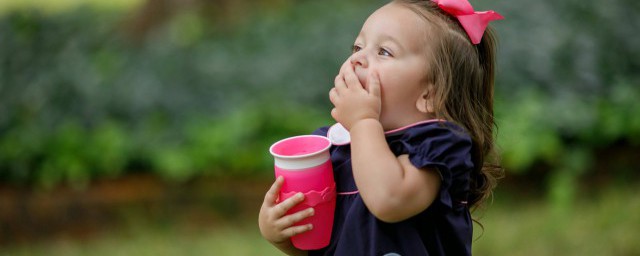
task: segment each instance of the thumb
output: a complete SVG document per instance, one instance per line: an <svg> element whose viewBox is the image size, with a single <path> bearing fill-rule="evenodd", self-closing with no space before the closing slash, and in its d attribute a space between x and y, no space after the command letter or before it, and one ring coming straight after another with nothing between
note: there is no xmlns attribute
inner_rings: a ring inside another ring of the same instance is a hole
<svg viewBox="0 0 640 256"><path fill-rule="evenodd" d="M374 96L379 97L381 96L380 81L377 72L371 72L368 76L368 82L367 80L368 89L369 93L373 95Z"/></svg>

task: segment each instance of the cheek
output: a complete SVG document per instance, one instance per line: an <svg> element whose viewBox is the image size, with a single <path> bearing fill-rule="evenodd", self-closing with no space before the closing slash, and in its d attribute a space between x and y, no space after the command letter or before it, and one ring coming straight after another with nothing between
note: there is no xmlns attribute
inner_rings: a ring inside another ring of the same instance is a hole
<svg viewBox="0 0 640 256"><path fill-rule="evenodd" d="M413 106L424 88L424 79L416 73L398 72L388 73L384 75L380 74L381 90L384 103L402 106Z"/></svg>
<svg viewBox="0 0 640 256"><path fill-rule="evenodd" d="M403 85L401 77L394 74L388 74L384 75L380 74L380 87L383 106L391 104L392 105L397 105L401 100L402 102L401 96L403 89L402 87Z"/></svg>
<svg viewBox="0 0 640 256"><path fill-rule="evenodd" d="M381 89L383 98L391 98L406 97L406 94L414 94L416 87L423 83L423 79L420 79L421 75L415 70L409 70L405 68L387 67L380 67L374 70L379 76ZM367 76L367 72L363 70L362 74L357 74L361 81L366 81Z"/></svg>
<svg viewBox="0 0 640 256"><path fill-rule="evenodd" d="M397 73L387 72L385 73L378 73L380 79L381 89L393 90L397 90L397 88L403 84L403 79L401 75Z"/></svg>

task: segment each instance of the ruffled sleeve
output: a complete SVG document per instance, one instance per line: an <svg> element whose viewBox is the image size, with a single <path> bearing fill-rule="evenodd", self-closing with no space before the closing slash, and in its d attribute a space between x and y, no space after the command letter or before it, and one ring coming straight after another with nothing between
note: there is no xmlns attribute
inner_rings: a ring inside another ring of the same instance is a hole
<svg viewBox="0 0 640 256"><path fill-rule="evenodd" d="M452 123L446 122L439 122L411 128L405 131L399 139L390 141L390 147L397 155L408 154L410 162L417 168L436 168L440 173L442 178L440 200L445 206L452 207L455 202L465 204L469 190L469 179L474 166L471 158L472 142L470 136L461 128Z"/></svg>
<svg viewBox="0 0 640 256"><path fill-rule="evenodd" d="M327 136L327 131L328 133L329 126L323 126L325 127L321 127L312 132L312 135Z"/></svg>

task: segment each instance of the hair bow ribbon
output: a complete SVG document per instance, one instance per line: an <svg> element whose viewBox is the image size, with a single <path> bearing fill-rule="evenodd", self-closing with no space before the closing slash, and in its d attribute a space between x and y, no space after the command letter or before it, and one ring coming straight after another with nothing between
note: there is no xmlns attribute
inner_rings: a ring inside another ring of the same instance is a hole
<svg viewBox="0 0 640 256"><path fill-rule="evenodd" d="M479 44L489 22L496 20L505 19L500 14L492 10L478 12L474 10L470 3L466 0L431 0L434 2L444 11L449 14L456 17L470 38L472 43L475 44Z"/></svg>

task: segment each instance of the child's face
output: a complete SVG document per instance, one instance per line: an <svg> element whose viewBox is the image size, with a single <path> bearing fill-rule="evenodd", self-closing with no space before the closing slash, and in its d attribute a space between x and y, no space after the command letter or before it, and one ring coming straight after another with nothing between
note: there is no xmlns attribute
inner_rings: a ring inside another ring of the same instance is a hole
<svg viewBox="0 0 640 256"><path fill-rule="evenodd" d="M367 19L354 43L354 51L350 60L361 83L367 88L366 79L369 72L376 71L379 75L382 94L382 108L380 120L385 130L395 129L428 118L428 112L425 106L426 98L428 58L426 21L407 7L396 3L391 3L380 8Z"/></svg>

